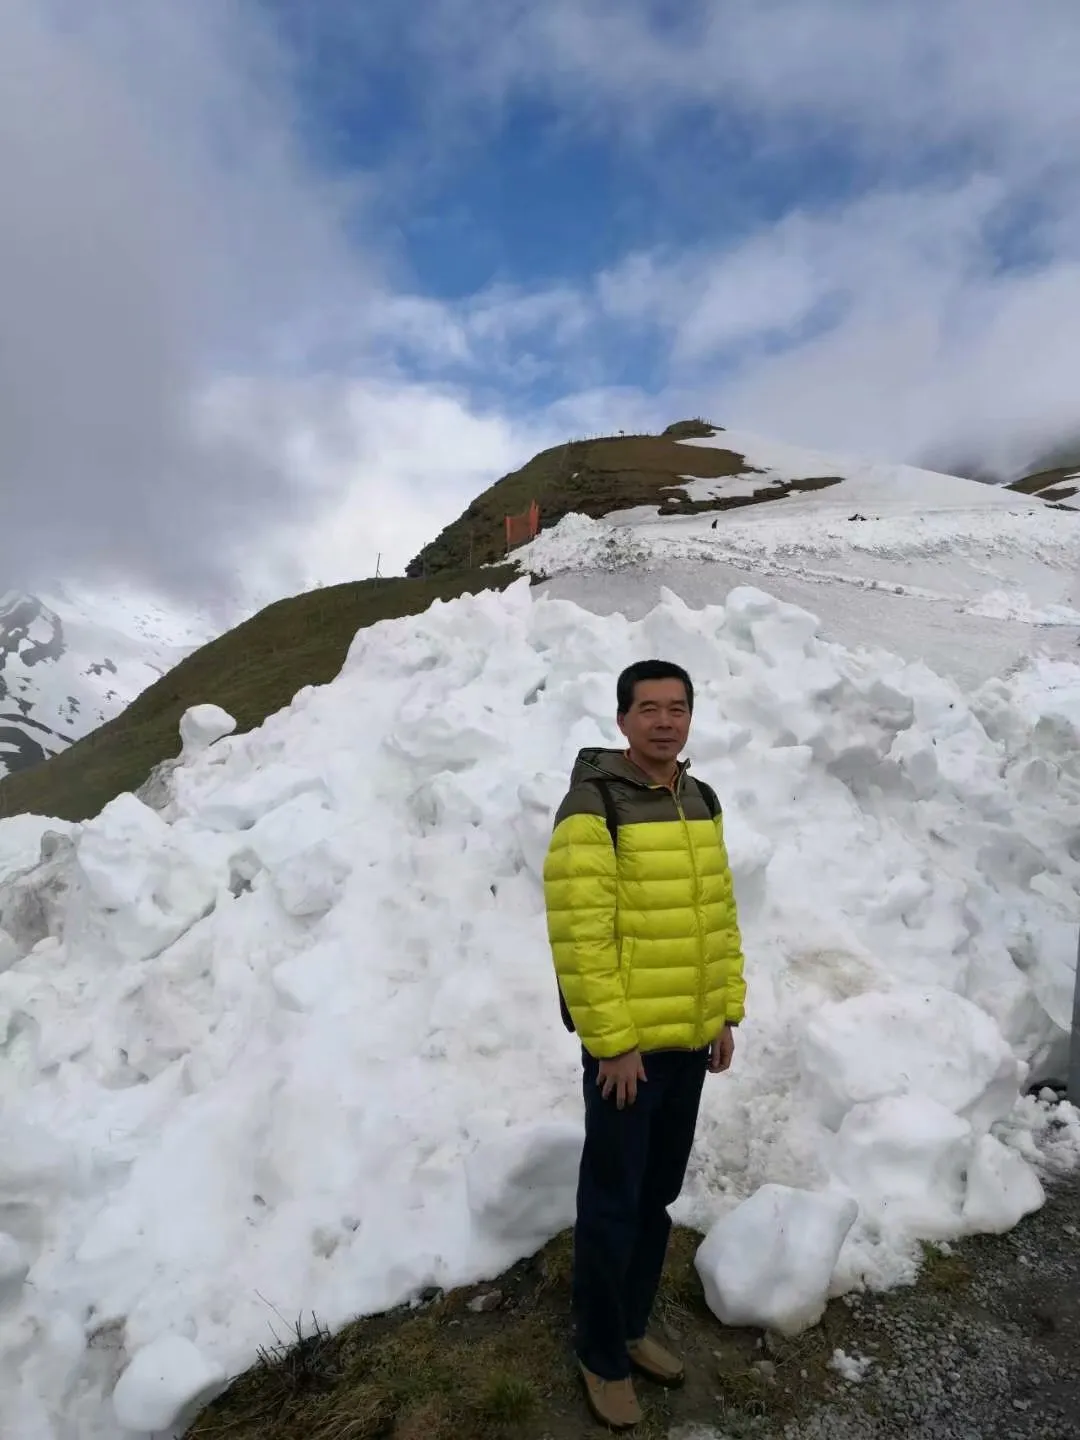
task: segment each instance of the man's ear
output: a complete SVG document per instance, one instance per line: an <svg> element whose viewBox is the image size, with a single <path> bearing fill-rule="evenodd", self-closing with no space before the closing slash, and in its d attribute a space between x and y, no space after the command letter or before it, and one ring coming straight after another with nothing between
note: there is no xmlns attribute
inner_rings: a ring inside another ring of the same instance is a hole
<svg viewBox="0 0 1080 1440"><path fill-rule="evenodd" d="M617 715L617 725L624 738L626 738L626 730L623 715Z"/></svg>

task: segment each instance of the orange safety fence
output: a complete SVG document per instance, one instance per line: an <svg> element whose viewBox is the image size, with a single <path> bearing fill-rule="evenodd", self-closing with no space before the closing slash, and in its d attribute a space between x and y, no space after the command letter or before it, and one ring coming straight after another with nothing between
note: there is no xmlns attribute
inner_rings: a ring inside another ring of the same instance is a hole
<svg viewBox="0 0 1080 1440"><path fill-rule="evenodd" d="M518 515L509 515L505 516L506 546L508 552L512 549L536 538L540 528L540 514L537 502L533 500L528 510Z"/></svg>

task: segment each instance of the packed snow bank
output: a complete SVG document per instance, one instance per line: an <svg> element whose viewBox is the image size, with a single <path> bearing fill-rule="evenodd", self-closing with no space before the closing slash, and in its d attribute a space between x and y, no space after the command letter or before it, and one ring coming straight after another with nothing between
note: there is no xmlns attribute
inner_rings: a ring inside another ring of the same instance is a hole
<svg viewBox="0 0 1080 1440"><path fill-rule="evenodd" d="M54 843L41 866L0 881L14 962L0 977L0 1433L26 1440L101 1440L138 1415L156 1424L305 1313L330 1326L436 1286L491 1276L569 1220L580 1122L580 1058L558 1017L538 879L553 810L580 744L615 740L613 677L630 660L660 653L688 664L700 685L692 756L723 797L746 944L750 998L732 1073L709 1081L682 1218L708 1229L766 1184L813 1192L860 1209L828 1278L831 1289L909 1279L923 1225L939 1236L995 1227L1038 1201L1035 1168L1067 1167L1080 1152L1080 1115L1018 1095L1023 1065L1036 1083L1061 1052L1062 938L1078 920L1080 744L1003 684L976 711L950 682L882 653L852 653L821 640L813 617L751 589L734 590L723 606L692 612L671 596L638 623L538 597L523 583L362 631L335 683L307 691L253 734L232 735L220 714L187 726L197 743L167 777L154 811L128 795ZM897 1211L874 1200L893 1189L906 1200ZM774 1269L762 1281L782 1296L785 1277Z"/></svg>

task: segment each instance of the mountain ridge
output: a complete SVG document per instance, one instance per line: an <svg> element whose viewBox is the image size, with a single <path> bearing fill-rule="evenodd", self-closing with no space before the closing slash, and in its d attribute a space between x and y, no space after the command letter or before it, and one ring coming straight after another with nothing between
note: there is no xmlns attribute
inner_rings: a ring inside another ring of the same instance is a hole
<svg viewBox="0 0 1080 1440"><path fill-rule="evenodd" d="M91 734L74 734L80 727L62 707L64 696L49 709L25 715L20 725L24 756L37 742L48 763L26 763L0 781L0 817L29 812L73 820L87 818L124 789L137 789L155 765L176 753L178 720L186 706L212 701L235 715L240 731L255 727L307 685L323 684L337 673L357 630L381 620L418 613L434 602L485 589L502 588L520 576L519 559L506 555L505 518L538 503L545 533L571 513L596 518L637 510L684 524L704 512L723 512L763 506L816 504L815 491L832 507L846 503L844 467L834 474L831 457L779 444L764 444L765 462L748 455L748 439L699 418L676 422L659 435L623 435L569 441L546 450L492 484L410 561L405 576L329 587L280 600L158 673L147 673L120 714L99 707ZM937 480L955 496L960 485L986 503L986 484L904 467L862 466L866 470L917 476L916 493L928 493ZM111 657L106 650L84 667L109 701ZM37 724L56 736L52 752L37 740ZM80 708L76 719L90 718L90 709ZM1036 506L1049 497L1031 494Z"/></svg>

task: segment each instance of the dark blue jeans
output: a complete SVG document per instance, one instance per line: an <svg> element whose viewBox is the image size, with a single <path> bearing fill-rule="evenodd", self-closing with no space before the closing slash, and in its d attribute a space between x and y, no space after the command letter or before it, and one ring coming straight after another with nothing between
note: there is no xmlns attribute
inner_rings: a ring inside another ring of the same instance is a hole
<svg viewBox="0 0 1080 1440"><path fill-rule="evenodd" d="M604 1101L597 1085L598 1061L584 1054L585 1138L580 1168L574 1241L573 1298L576 1355L585 1368L604 1380L620 1380L630 1373L626 1342L645 1336L662 1272L672 1225L667 1209L680 1194L694 1137L709 1052L666 1052L647 1054L642 1058L648 1081L639 1084L636 1102L620 1111L613 1096Z"/></svg>

